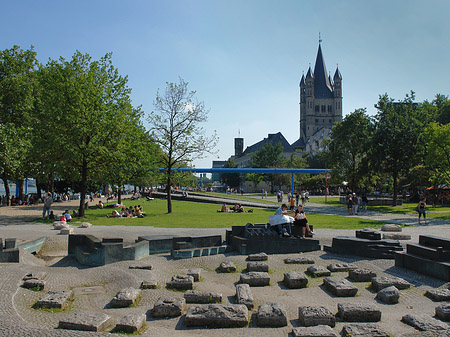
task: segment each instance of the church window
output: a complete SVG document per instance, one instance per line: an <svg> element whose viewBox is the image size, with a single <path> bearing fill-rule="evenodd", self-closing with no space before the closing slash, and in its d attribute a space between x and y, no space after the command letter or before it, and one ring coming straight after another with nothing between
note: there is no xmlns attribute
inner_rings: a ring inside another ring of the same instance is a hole
<svg viewBox="0 0 450 337"><path fill-rule="evenodd" d="M324 105L321 106L321 111L324 112L326 112L326 106Z"/></svg>
<svg viewBox="0 0 450 337"><path fill-rule="evenodd" d="M329 119L329 123L333 122L331 121L333 120Z"/></svg>
<svg viewBox="0 0 450 337"><path fill-rule="evenodd" d="M332 112L332 105L328 105L328 112Z"/></svg>
<svg viewBox="0 0 450 337"><path fill-rule="evenodd" d="M315 112L319 112L320 110L320 106L319 105L315 105Z"/></svg>

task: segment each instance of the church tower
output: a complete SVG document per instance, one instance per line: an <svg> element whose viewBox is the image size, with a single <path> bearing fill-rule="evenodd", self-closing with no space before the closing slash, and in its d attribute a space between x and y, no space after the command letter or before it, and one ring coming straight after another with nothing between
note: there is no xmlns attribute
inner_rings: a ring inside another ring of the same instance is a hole
<svg viewBox="0 0 450 337"><path fill-rule="evenodd" d="M319 45L313 73L310 65L306 75L302 75L300 82L300 138L291 146L309 151L315 147L319 147L322 139L327 138L333 124L342 120L342 76L337 66L333 79L327 72L321 46L321 41L319 38Z"/></svg>

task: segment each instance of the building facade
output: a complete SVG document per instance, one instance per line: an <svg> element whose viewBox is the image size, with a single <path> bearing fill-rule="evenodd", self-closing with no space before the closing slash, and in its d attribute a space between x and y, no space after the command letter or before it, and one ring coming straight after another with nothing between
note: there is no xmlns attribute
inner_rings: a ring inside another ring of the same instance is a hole
<svg viewBox="0 0 450 337"><path fill-rule="evenodd" d="M315 64L313 72L310 66L306 75L302 75L299 86L300 88L300 119L299 123L300 135L298 140L291 145L295 148L310 151L320 148L320 142L327 138L334 123L342 121L342 77L338 67L336 69L333 77L328 74L322 52L320 40Z"/></svg>

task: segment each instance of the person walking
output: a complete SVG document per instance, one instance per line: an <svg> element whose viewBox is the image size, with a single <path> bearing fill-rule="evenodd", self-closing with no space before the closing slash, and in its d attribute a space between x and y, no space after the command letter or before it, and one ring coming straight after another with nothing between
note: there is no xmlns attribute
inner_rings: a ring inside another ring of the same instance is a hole
<svg viewBox="0 0 450 337"><path fill-rule="evenodd" d="M51 205L53 202L52 194L49 192L44 200L43 213L43 218L45 218L46 212L49 216L50 214L50 209Z"/></svg>
<svg viewBox="0 0 450 337"><path fill-rule="evenodd" d="M424 196L419 202L416 208L416 210L418 213L418 223L420 226L420 219L423 214L425 225L427 224L426 219L426 199Z"/></svg>

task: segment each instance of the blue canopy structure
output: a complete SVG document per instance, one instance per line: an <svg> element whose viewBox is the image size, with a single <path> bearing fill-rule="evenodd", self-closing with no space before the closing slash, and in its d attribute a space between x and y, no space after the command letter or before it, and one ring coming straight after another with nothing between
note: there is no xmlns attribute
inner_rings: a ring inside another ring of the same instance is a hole
<svg viewBox="0 0 450 337"><path fill-rule="evenodd" d="M284 168L174 168L171 170L178 172L206 173L261 173L286 174L291 174L291 189L292 195L294 192L294 174L315 174L328 173L332 171L331 169L306 169ZM160 168L159 169L160 172L164 172L168 169ZM202 187L202 175L201 177L201 189Z"/></svg>

